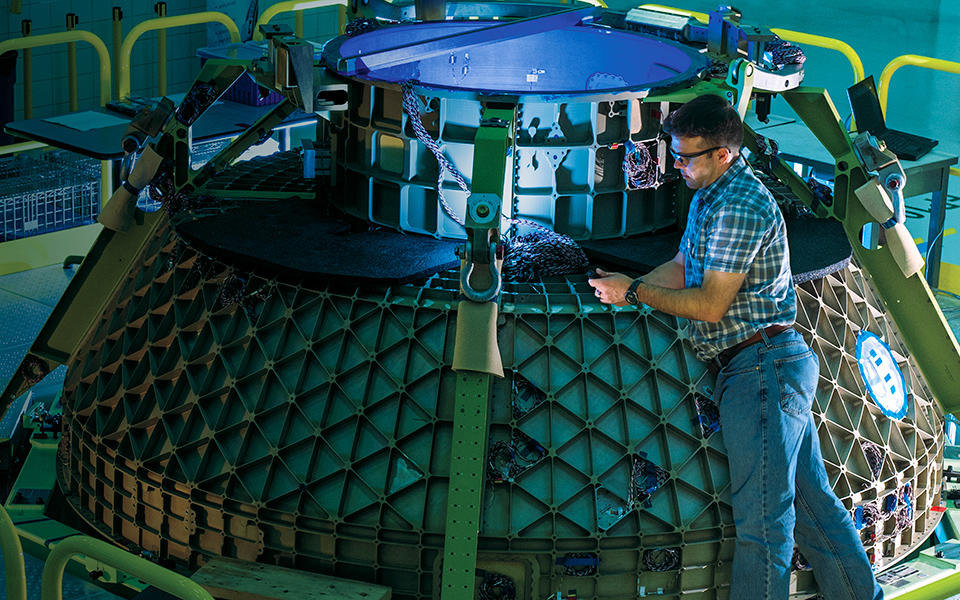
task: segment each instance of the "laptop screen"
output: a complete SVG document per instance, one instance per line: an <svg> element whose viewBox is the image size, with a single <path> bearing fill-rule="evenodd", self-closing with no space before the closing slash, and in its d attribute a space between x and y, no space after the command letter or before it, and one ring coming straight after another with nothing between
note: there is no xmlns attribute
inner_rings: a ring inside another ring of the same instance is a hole
<svg viewBox="0 0 960 600"><path fill-rule="evenodd" d="M858 131L868 131L876 135L882 134L886 129L883 116L872 74L849 88L847 93Z"/></svg>

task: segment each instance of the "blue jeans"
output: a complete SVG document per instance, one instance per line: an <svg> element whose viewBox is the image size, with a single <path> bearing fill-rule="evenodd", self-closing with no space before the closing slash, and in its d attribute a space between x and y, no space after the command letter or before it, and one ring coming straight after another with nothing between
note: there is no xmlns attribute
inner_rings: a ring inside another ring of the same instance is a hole
<svg viewBox="0 0 960 600"><path fill-rule="evenodd" d="M738 352L717 376L714 398L719 407L723 435L729 458L733 511L737 533L730 592L730 600L786 600L788 596L794 540L813 569L821 595L827 600L884 598L850 515L832 491L827 479L811 409L819 375L818 360L797 331L790 329L769 339L764 335L762 340Z"/></svg>

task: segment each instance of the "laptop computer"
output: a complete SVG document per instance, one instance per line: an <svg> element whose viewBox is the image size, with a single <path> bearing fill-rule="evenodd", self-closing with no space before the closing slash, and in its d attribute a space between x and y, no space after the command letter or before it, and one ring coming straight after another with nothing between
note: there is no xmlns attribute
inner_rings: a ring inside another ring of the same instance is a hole
<svg viewBox="0 0 960 600"><path fill-rule="evenodd" d="M889 149L896 154L898 158L909 160L917 160L938 144L938 140L887 128L878 98L873 76L871 75L847 89L847 94L856 123L858 131L862 132L867 131L884 141Z"/></svg>

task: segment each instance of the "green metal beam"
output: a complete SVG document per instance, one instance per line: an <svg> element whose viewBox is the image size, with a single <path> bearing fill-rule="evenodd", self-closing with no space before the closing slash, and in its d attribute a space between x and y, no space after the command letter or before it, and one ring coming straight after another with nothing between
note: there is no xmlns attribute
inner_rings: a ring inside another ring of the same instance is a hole
<svg viewBox="0 0 960 600"><path fill-rule="evenodd" d="M955 598L957 594L960 594L960 573L957 573L927 585L922 588L899 595L894 595L888 594L884 596L889 600L943 600L949 598Z"/></svg>
<svg viewBox="0 0 960 600"><path fill-rule="evenodd" d="M866 170L854 152L852 144L828 95L822 88L799 88L784 93L784 97L810 130L831 154L836 162L833 206L826 209L827 213L841 221L857 260L873 280L907 347L923 374L931 390L945 412L957 412L960 408L960 348L921 272L908 278L903 276L888 248L867 249L860 241L862 227L875 221L853 192L869 180Z"/></svg>
<svg viewBox="0 0 960 600"><path fill-rule="evenodd" d="M125 232L117 232L104 228L99 234L43 328L0 396L0 415L4 414L12 402L60 364L64 364L76 353L92 331L110 300L135 262L143 259L143 249L159 230L169 225L167 213L162 210L154 213L137 212L135 223ZM192 192L204 182L266 134L296 107L284 100L259 120L252 128L223 149L203 168L194 171L189 168L189 126L179 122L176 117L170 118L158 137L157 148L165 157L174 161L174 184L177 191ZM222 94L244 73L246 62L237 60L211 59L202 67L188 96L197 88L212 89L216 97Z"/></svg>

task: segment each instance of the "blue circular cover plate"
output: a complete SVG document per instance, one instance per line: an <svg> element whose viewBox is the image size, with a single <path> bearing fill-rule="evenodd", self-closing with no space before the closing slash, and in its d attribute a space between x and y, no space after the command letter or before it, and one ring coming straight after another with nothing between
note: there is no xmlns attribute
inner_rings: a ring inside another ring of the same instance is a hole
<svg viewBox="0 0 960 600"><path fill-rule="evenodd" d="M903 375L888 345L876 335L868 331L862 331L858 334L856 346L856 357L860 372L869 394L885 415L898 420L903 418L907 413L908 399Z"/></svg>
<svg viewBox="0 0 960 600"><path fill-rule="evenodd" d="M528 35L498 39L496 29L490 30L490 39L484 43L426 58L419 58L417 45L448 36L481 30L497 23L481 21L449 21L386 26L353 37L341 36L326 46L324 52L327 62L333 66L339 58L353 55L361 57L371 53L401 47L409 54L409 61L396 66L369 70L355 76L364 80L393 83L411 81L430 88L479 91L496 94L558 94L569 95L662 89L699 78L698 74L709 66L709 60L695 49L677 42L637 33L595 26L567 26Z"/></svg>

